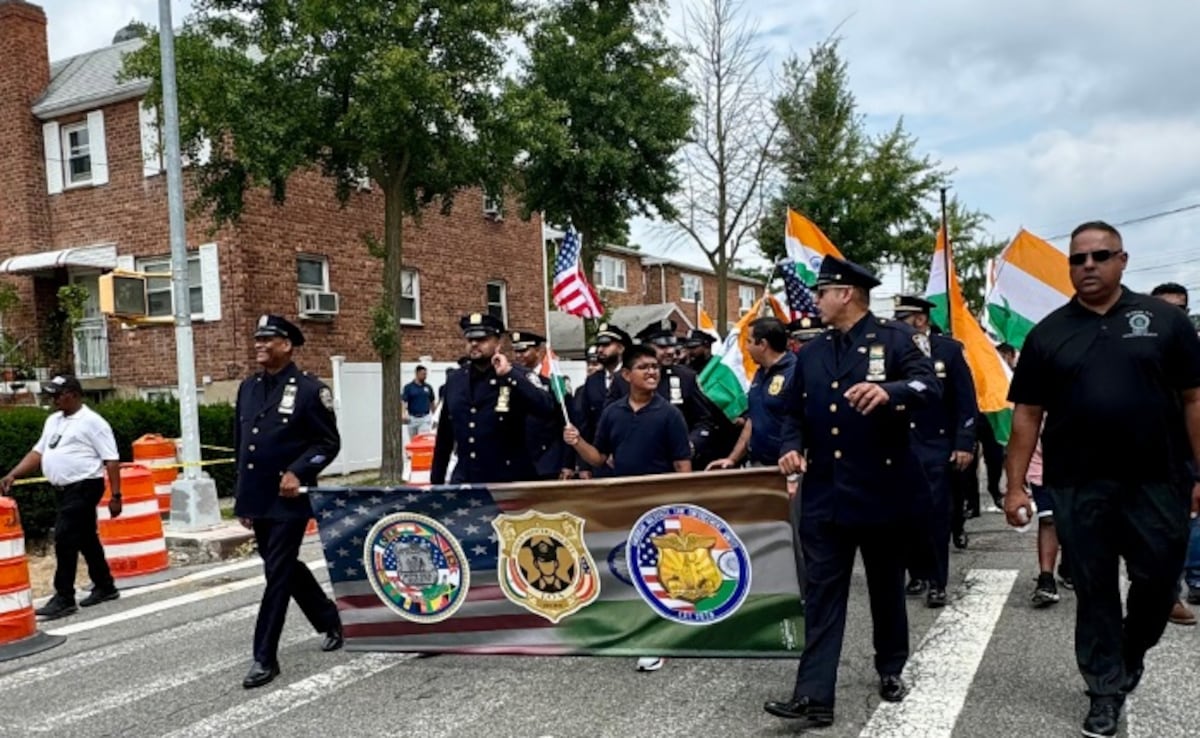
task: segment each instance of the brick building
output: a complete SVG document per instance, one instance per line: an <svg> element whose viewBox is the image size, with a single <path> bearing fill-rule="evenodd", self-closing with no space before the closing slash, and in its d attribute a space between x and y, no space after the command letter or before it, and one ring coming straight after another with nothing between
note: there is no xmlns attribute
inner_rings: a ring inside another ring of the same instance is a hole
<svg viewBox="0 0 1200 738"><path fill-rule="evenodd" d="M0 152L0 278L18 287L22 306L6 317L5 333L28 337L26 348L37 346L48 329L60 286L78 283L90 293L87 314L74 336L75 369L90 389L148 396L169 392L175 382L174 330L170 323L129 327L99 314L96 296L99 275L116 267L151 272L170 269L165 171L162 167L156 114L141 103L149 84L145 80L116 81L123 56L141 43L131 39L51 64L42 8L20 0L0 0ZM208 218L188 221L189 274L197 373L204 402L229 399L239 380L254 370L252 332L258 314L272 312L298 317L309 341L297 357L302 366L327 376L330 356L343 355L353 362L376 359L369 339L372 309L381 296L381 261L369 255L362 233L382 234L383 196L366 184L343 208L334 197L332 183L315 174L299 174L289 183L287 203L277 206L265 192L250 192L241 222L213 232ZM462 353L457 317L467 310L491 310L510 324L537 329L544 327L541 222L503 216L479 190L460 193L449 217L435 210L405 227L406 302L402 322L402 354L406 361L427 355L444 361ZM172 315L170 280L148 281L150 315ZM26 362L47 366L49 358L27 351Z"/></svg>

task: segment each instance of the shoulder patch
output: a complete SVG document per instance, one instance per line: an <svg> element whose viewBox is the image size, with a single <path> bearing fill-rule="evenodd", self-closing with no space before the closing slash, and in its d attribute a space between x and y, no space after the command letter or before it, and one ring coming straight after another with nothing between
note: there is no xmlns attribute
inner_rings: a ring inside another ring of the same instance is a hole
<svg viewBox="0 0 1200 738"><path fill-rule="evenodd" d="M921 333L917 333L912 336L913 341L926 357L931 356L931 348L929 338L927 335Z"/></svg>
<svg viewBox="0 0 1200 738"><path fill-rule="evenodd" d="M331 390L327 387L322 386L319 392L319 397L322 404L331 412L334 410L334 399Z"/></svg>

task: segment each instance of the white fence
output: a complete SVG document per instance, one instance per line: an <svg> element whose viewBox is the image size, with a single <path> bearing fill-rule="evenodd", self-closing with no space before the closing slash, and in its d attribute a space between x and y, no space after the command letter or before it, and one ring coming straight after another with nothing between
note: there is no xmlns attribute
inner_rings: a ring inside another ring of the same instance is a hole
<svg viewBox="0 0 1200 738"><path fill-rule="evenodd" d="M332 357L333 390L342 450L325 472L326 476L379 469L382 453L382 368L379 362L346 362L344 357ZM412 381L416 367L420 364L428 369L427 381L437 392L445 382L447 370L458 368L455 362L405 362L402 366L403 384ZM572 388L578 390L586 377L586 363L582 361L561 361L560 368L569 379ZM400 407L389 410L398 418L402 415ZM404 432L404 444L410 442L406 426Z"/></svg>

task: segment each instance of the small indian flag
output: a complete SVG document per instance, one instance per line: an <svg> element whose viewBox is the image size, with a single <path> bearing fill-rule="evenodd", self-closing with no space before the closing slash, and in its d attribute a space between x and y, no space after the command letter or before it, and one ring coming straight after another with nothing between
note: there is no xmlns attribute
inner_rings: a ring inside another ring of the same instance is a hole
<svg viewBox="0 0 1200 738"><path fill-rule="evenodd" d="M1066 254L1040 238L1022 229L999 257L992 276L993 283L987 298L987 319L992 333L1019 350L1032 327L1052 311L1066 303L1074 293L1069 277L1069 271Z"/></svg>
<svg viewBox="0 0 1200 738"><path fill-rule="evenodd" d="M548 378L556 400L563 405L567 394L566 379L560 367L557 355L548 347L539 368L539 375Z"/></svg>
<svg viewBox="0 0 1200 738"><path fill-rule="evenodd" d="M777 299L768 294L757 301L738 322L726 337L721 361L732 370L744 389L748 389L752 378L759 367L751 358L746 347L750 336L750 323L760 317L772 315L785 323L789 321L788 313Z"/></svg>
<svg viewBox="0 0 1200 738"><path fill-rule="evenodd" d="M844 258L841 252L813 222L789 208L787 212L785 242L788 258L795 262L795 268L802 281L810 288L814 286L821 263L825 256L830 255L840 259Z"/></svg>

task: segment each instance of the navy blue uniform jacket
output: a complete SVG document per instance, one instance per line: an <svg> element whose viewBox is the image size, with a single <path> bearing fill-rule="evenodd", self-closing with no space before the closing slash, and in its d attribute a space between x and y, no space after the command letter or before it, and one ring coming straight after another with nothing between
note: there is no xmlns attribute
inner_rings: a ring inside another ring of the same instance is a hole
<svg viewBox="0 0 1200 738"><path fill-rule="evenodd" d="M543 388L554 402L554 413L548 417L541 417L531 414L526 417L526 443L538 479L557 478L561 470L574 467L574 451L561 439L565 425L563 415L548 378L534 374ZM564 403L573 417L573 395L569 394L564 398Z"/></svg>
<svg viewBox="0 0 1200 738"><path fill-rule="evenodd" d="M941 402L929 402L913 409L913 429L916 450L923 464L947 464L952 451L974 452L976 437L977 398L971 373L965 358L962 344L955 339L935 333L929 336L935 374L943 386Z"/></svg>
<svg viewBox="0 0 1200 738"><path fill-rule="evenodd" d="M237 473L235 514L240 517L276 519L307 519L313 515L307 495L302 494L294 498L284 498L279 495L279 483L285 472L292 471L303 486L316 486L318 474L333 461L341 447L330 390L323 383L290 364L273 376L261 372L243 381L239 388L236 405L235 446L237 450Z"/></svg>
<svg viewBox="0 0 1200 738"><path fill-rule="evenodd" d="M847 525L896 524L908 519L917 498L928 494L928 484L911 444L910 414L919 404L938 401L942 392L930 359L918 346L925 340L906 325L882 320L869 313L846 334L850 344L839 357L835 342L836 330L828 332L798 352L790 398L791 410L784 424L780 455L795 450L807 456L807 469L801 488L801 519L814 523L829 521ZM878 382L889 394L889 401L866 416L853 409L843 394L854 385L864 381Z"/></svg>

